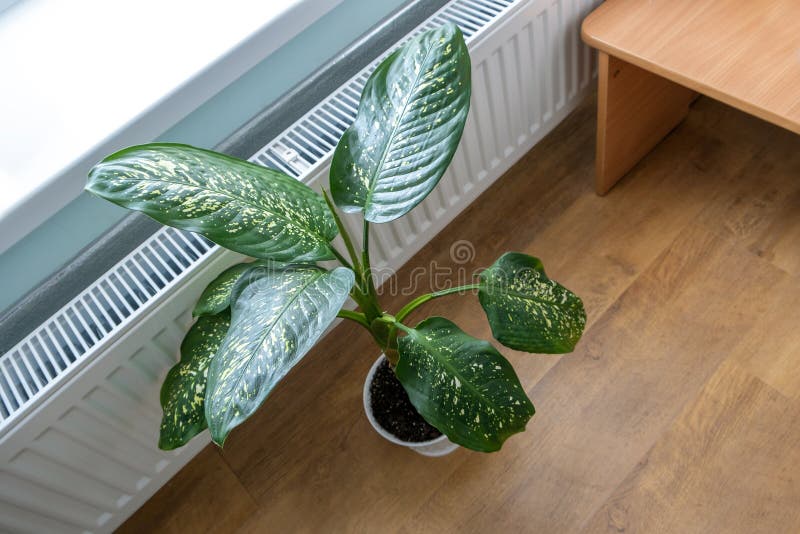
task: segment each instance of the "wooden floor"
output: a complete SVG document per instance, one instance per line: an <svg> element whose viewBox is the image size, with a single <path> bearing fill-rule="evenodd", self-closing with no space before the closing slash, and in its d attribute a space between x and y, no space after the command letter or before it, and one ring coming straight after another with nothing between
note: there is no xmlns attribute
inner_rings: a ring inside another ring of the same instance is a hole
<svg viewBox="0 0 800 534"><path fill-rule="evenodd" d="M586 102L406 266L398 276L406 280L413 268L435 262L452 266L448 248L458 239L473 241L477 257L466 268L486 266L508 249L540 256L551 275L583 297L588 315L587 330L575 353L562 356L532 356L504 349L538 409L526 432L510 439L499 453L484 455L463 450L441 459L426 458L383 441L370 427L361 409L362 380L377 355L368 335L347 323L339 327L285 379L254 418L231 435L224 451L208 447L122 527L125 532L523 532L564 533L578 532L775 533L800 531L800 138L703 97L682 124L603 199L593 194L594 101ZM445 314L470 334L489 339L490 332L475 298L454 296L433 303L420 314ZM387 301L393 309L404 297Z"/></svg>

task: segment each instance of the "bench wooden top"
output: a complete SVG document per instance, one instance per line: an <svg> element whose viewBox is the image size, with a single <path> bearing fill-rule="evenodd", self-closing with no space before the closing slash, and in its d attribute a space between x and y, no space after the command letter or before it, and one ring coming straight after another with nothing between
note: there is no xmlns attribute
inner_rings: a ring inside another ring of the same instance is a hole
<svg viewBox="0 0 800 534"><path fill-rule="evenodd" d="M585 19L582 29L583 40L597 49L795 132L800 134L800 0L607 0Z"/></svg>

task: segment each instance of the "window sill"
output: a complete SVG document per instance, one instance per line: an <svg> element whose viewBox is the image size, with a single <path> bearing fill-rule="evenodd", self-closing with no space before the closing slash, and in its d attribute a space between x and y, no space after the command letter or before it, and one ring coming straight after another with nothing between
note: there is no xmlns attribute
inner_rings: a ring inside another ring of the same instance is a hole
<svg viewBox="0 0 800 534"><path fill-rule="evenodd" d="M0 85L0 115L4 120L0 133L0 179L4 192L0 200L0 254L80 194L89 168L107 154L128 145L151 141L341 2L343 0L273 0L255 3L242 0L231 0L214 9L197 2L140 0L133 10L123 12L118 4L95 0L77 4L52 0L24 0L0 15L0 49L16 51L0 56L0 71L9 83Z"/></svg>

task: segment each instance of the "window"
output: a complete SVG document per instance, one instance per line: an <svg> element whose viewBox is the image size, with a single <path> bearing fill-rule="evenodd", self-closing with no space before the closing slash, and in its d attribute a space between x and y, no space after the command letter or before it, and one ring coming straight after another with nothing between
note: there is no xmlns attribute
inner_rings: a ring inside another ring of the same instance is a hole
<svg viewBox="0 0 800 534"><path fill-rule="evenodd" d="M80 194L88 168L103 156L124 146L152 140L336 5L342 0L271 0L267 3L236 0L213 4L182 1L139 0L131 3L90 0L77 3L54 0L25 0L0 14L0 65L4 81L0 86L0 184L5 192L0 199L0 254ZM10 0L0 0L0 9Z"/></svg>

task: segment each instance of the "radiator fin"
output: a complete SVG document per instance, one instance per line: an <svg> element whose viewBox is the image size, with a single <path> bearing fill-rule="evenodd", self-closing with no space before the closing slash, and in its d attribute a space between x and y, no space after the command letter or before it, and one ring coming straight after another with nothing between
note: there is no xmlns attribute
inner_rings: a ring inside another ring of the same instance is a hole
<svg viewBox="0 0 800 534"><path fill-rule="evenodd" d="M177 279L212 252L216 246L201 236L164 227L128 257L74 299L44 324L11 350L0 358L0 429L8 424L11 417L35 399L56 380L61 378L98 344L112 333L123 329L136 311L157 296L168 291Z"/></svg>

